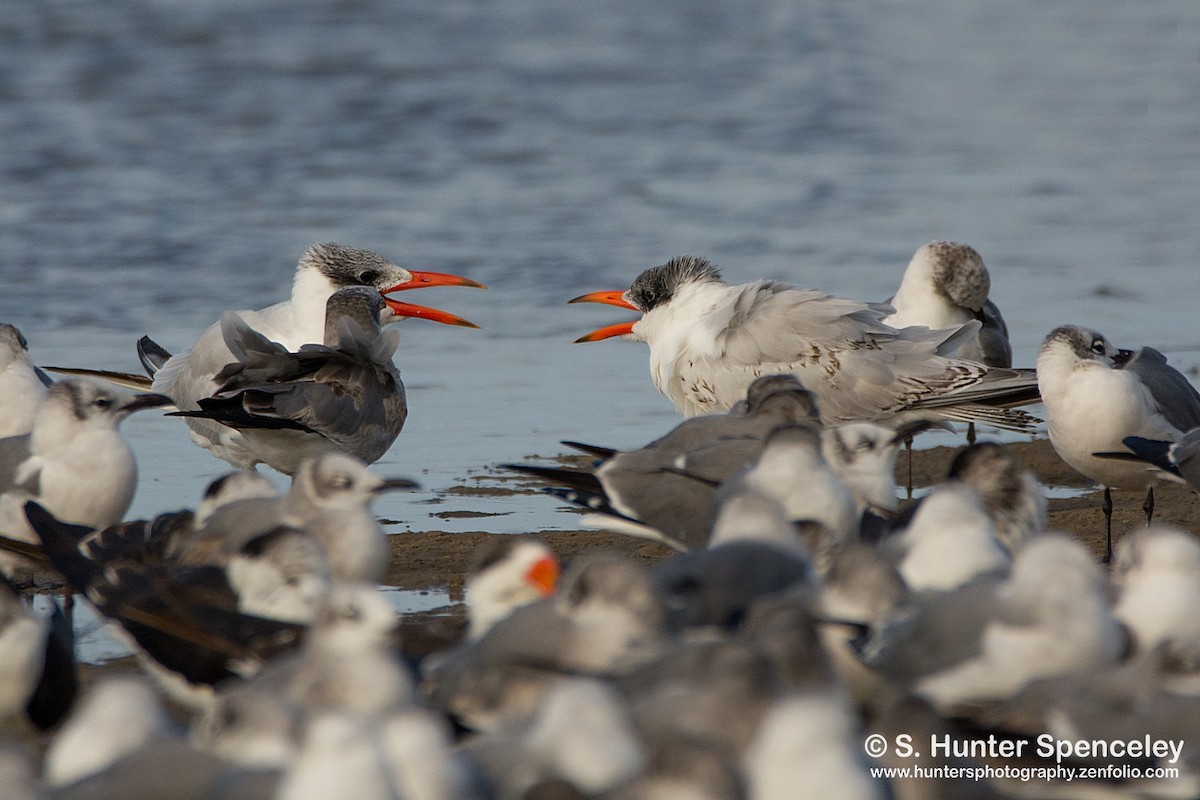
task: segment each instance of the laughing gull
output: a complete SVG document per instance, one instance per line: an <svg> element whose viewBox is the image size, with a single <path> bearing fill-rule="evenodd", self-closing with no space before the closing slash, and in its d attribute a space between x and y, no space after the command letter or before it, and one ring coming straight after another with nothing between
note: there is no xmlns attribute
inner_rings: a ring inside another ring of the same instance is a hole
<svg viewBox="0 0 1200 800"><path fill-rule="evenodd" d="M721 503L742 492L751 492L773 499L781 505L786 519L793 523L815 523L829 532L834 542L843 543L858 538L859 518L853 494L823 458L820 431L809 426L793 425L776 428L768 435L763 448L757 459L724 482L717 493L717 502Z"/></svg>
<svg viewBox="0 0 1200 800"><path fill-rule="evenodd" d="M128 676L101 678L92 688L87 697L51 742L44 761L44 781L55 800L133 800L137 798L238 798L242 800L272 800L279 777L275 770L248 770L191 746L168 716L159 699L145 683Z"/></svg>
<svg viewBox="0 0 1200 800"><path fill-rule="evenodd" d="M15 588L0 577L0 731L20 729L20 721L24 718L26 706L36 687L45 663L46 643L49 632L47 621L28 609L22 604Z"/></svg>
<svg viewBox="0 0 1200 800"><path fill-rule="evenodd" d="M864 648L866 660L894 682L909 687L944 713L979 703L1010 698L1034 680L1115 665L1126 645L1123 629L1110 610L1106 577L1084 545L1065 536L1047 534L1030 540L1017 553L1007 578L982 578L953 591L921 596L912 611L871 639Z"/></svg>
<svg viewBox="0 0 1200 800"><path fill-rule="evenodd" d="M1154 440L1174 441L1200 424L1200 394L1156 349L1119 350L1099 332L1071 324L1054 329L1043 342L1037 361L1038 380L1045 406L1051 443L1061 458L1074 469L1104 486L1104 510L1106 521L1105 563L1112 558L1111 516L1112 506L1111 488L1147 491L1144 509L1149 523L1153 512L1153 485L1162 473L1149 464L1102 457L1095 454L1125 451L1123 440L1130 435Z"/></svg>
<svg viewBox="0 0 1200 800"><path fill-rule="evenodd" d="M4 410L0 418L0 439L28 433L32 428L37 409L46 395L49 380L34 365L29 355L27 340L14 325L0 322L0 409Z"/></svg>
<svg viewBox="0 0 1200 800"><path fill-rule="evenodd" d="M1158 525L1133 532L1120 541L1116 549L1112 580L1119 593L1113 613L1131 630L1139 652L1159 651L1173 666L1191 671L1200 668L1200 616L1195 612L1200 606L1200 544L1192 534L1174 528Z"/></svg>
<svg viewBox="0 0 1200 800"><path fill-rule="evenodd" d="M759 800L786 800L799 797L818 797L830 800L881 800L892 796L886 785L872 776L863 753L863 733L854 713L838 695L831 693L807 693L785 698L770 708L744 758L743 766L748 786L747 796Z"/></svg>
<svg viewBox="0 0 1200 800"><path fill-rule="evenodd" d="M482 800L494 796L479 790L472 783L453 745L452 737L444 720L427 710L415 708L397 711L379 718L369 718L342 710L327 710L311 715L305 722L300 748L285 772L273 800L320 800L347 795L347 787L352 787L351 795L357 800Z"/></svg>
<svg viewBox="0 0 1200 800"><path fill-rule="evenodd" d="M1037 388L1032 372L991 368L951 356L978 328L977 321L941 331L915 327L897 330L882 322L885 307L842 299L772 281L730 286L723 282L716 267L703 258L683 256L642 272L627 292L592 292L570 302L599 302L641 311L642 319L594 331L578 341L594 341L624 334L650 345L650 372L655 385L686 417L726 410L743 397L754 377L770 373L791 372L815 395L825 424L884 419L922 412L920 416L986 423L1015 430L1029 430L1036 419L1010 406L1037 401Z"/></svg>
<svg viewBox="0 0 1200 800"><path fill-rule="evenodd" d="M956 454L946 476L952 481L963 481L978 493L991 520L995 535L1010 552L1015 552L1025 541L1046 530L1047 500L1044 491L1034 475L1022 465L1011 449L993 442L976 442Z"/></svg>
<svg viewBox="0 0 1200 800"><path fill-rule="evenodd" d="M380 477L371 472L361 461L345 453L329 452L301 462L288 493L278 497L253 497L228 503L211 513L205 527L176 550L175 557L183 564L226 564L231 555L241 550L252 539L281 526L301 530L318 542L327 554L333 581L375 583L381 580L388 564L388 548L386 536L369 506L379 494L388 491L413 488L417 485L409 479Z"/></svg>
<svg viewBox="0 0 1200 800"><path fill-rule="evenodd" d="M744 413L717 414L685 420L665 435L639 450L620 451L568 443L590 452L607 453L607 457L592 472L520 465L504 466L570 487L565 490L551 490L555 495L591 512L584 520L584 525L660 540L674 548L684 551L703 547L712 528L715 491L720 484L759 455L770 432L783 425L815 422L816 409L810 394L793 379L782 380L767 375L752 384ZM760 383L773 387L767 391Z"/></svg>
<svg viewBox="0 0 1200 800"><path fill-rule="evenodd" d="M107 768L123 757L153 741L169 737L179 738L179 733L166 713L157 694L144 679L130 675L104 677L91 687L47 748L43 765L43 773L47 784L57 787L67 786Z"/></svg>
<svg viewBox="0 0 1200 800"><path fill-rule="evenodd" d="M23 505L34 499L59 518L93 528L104 527L120 521L131 504L136 487L137 469L132 450L117 432L120 422L137 410L170 404L170 398L157 394L135 394L88 378L67 379L52 386L38 411L32 431L27 435L0 440L0 533L9 539L32 543L38 541L25 521ZM35 577L33 570L7 554L0 556L0 566L22 580Z"/></svg>
<svg viewBox="0 0 1200 800"><path fill-rule="evenodd" d="M607 676L623 674L658 655L667 644L666 610L647 570L634 561L611 554L594 554L577 559L566 571L554 596L520 607L494 625L481 638L423 662L423 689L429 700L465 726L478 731L496 730L532 719L542 699L557 684L580 675Z"/></svg>
<svg viewBox="0 0 1200 800"><path fill-rule="evenodd" d="M972 320L978 320L981 326L977 335L961 345L955 353L957 357L999 368L1012 368L1012 353L1007 327L998 308L988 297L991 285L989 273L979 253L968 245L939 240L918 248L908 265L896 294L886 302L895 310L883 318L883 323L898 329L915 326L937 329L956 327ZM975 442L974 422L968 422L967 438L969 445Z"/></svg>
<svg viewBox="0 0 1200 800"><path fill-rule="evenodd" d="M1100 457L1128 460L1138 460L1157 466L1167 478L1172 476L1184 482L1195 491L1200 492L1200 442L1200 427L1190 429L1176 441L1155 440L1136 436L1126 437L1122 442L1129 451L1124 453L1097 453Z"/></svg>
<svg viewBox="0 0 1200 800"><path fill-rule="evenodd" d="M882 318L884 323L896 329L915 326L937 329L959 326L971 320L978 320L982 325L976 338L966 342L956 351L958 357L996 367L1007 368L1012 366L1012 352L1006 325L997 307L988 297L991 286L989 273L979 253L968 245L947 241L937 241L921 246L911 259L896 294L886 302L895 310Z"/></svg>
<svg viewBox="0 0 1200 800"><path fill-rule="evenodd" d="M209 419L227 426L212 451L239 468L250 468L261 462L291 476L303 459L324 452L340 450L351 454L370 464L382 456L399 435L408 413L403 383L392 359L399 342L399 330L380 328L380 314L387 308L381 295L371 287L356 286L339 289L327 301L323 344L304 344L295 353L263 336L234 312L226 312L220 323L225 342L236 358L213 378L219 387L212 397L198 399L199 410L175 412L189 419Z"/></svg>
<svg viewBox="0 0 1200 800"><path fill-rule="evenodd" d="M894 559L898 572L911 591L947 591L961 586L986 573L1005 573L1010 563L1009 553L998 539L982 499L974 489L965 483L953 482L937 486L922 500L906 528L892 534L881 543L881 549Z"/></svg>
<svg viewBox="0 0 1200 800"><path fill-rule="evenodd" d="M541 704L535 717L525 725L478 736L464 743L464 751L483 771L499 797L530 797L531 787L551 781L561 781L582 791L585 797L597 796L624 783L640 773L646 762L645 748L636 731L623 698L608 684L589 677L566 680L553 688Z"/></svg>

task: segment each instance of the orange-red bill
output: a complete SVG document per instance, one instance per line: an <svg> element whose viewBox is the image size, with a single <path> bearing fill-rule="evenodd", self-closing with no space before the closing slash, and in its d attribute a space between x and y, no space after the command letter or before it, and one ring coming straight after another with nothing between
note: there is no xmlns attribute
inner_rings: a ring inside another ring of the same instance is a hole
<svg viewBox="0 0 1200 800"><path fill-rule="evenodd" d="M579 296L568 301L568 304L588 302L611 305L636 311L640 310L624 298L624 292L616 290L614 291L597 291ZM635 321L620 323L595 330L575 340L576 343L592 342L614 337L631 334Z"/></svg>
<svg viewBox="0 0 1200 800"><path fill-rule="evenodd" d="M553 556L544 556L534 563L526 573L526 578L530 585L534 586L544 597L554 594L560 570L558 562Z"/></svg>
<svg viewBox="0 0 1200 800"><path fill-rule="evenodd" d="M575 343L582 343L598 341L619 336L631 334L633 327L638 320L628 322L620 323L604 327L593 331L575 340Z"/></svg>
<svg viewBox="0 0 1200 800"><path fill-rule="evenodd" d="M463 318L445 311L429 307L399 302L385 296L384 301L391 311L397 316L421 318L444 324L473 328L478 328L479 326Z"/></svg>
<svg viewBox="0 0 1200 800"><path fill-rule="evenodd" d="M579 296L568 301L568 304L590 302L616 306L632 310L639 310L624 298L624 293L619 290L614 291L599 291L593 292Z"/></svg>
<svg viewBox="0 0 1200 800"><path fill-rule="evenodd" d="M413 280L395 285L383 291L382 294L387 294L399 291L436 286L464 286L486 290L486 286L473 280L452 274L424 271L409 270Z"/></svg>

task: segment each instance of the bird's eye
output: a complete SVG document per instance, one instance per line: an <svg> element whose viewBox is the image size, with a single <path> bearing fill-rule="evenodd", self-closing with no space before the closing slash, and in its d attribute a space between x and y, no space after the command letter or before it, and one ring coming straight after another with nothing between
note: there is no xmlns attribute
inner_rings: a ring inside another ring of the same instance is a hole
<svg viewBox="0 0 1200 800"><path fill-rule="evenodd" d="M92 404L98 408L104 409L112 406L113 402L110 398L104 397L99 397L94 400Z"/></svg>
<svg viewBox="0 0 1200 800"><path fill-rule="evenodd" d="M366 285L371 285L378 279L378 272L373 270L366 270L359 274L358 278L361 284Z"/></svg>
<svg viewBox="0 0 1200 800"><path fill-rule="evenodd" d="M1103 355L1106 353L1106 349L1104 341L1100 339L1094 339L1091 346L1091 351L1098 355Z"/></svg>
<svg viewBox="0 0 1200 800"><path fill-rule="evenodd" d="M363 615L361 609L356 605L352 604L343 610L345 619L352 621L357 621L361 619Z"/></svg>

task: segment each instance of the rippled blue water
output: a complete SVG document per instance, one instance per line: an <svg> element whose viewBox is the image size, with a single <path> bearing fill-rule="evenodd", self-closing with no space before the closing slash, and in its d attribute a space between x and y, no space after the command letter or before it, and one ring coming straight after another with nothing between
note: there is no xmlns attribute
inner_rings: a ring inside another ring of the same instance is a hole
<svg viewBox="0 0 1200 800"><path fill-rule="evenodd" d="M397 360L410 390L408 427L378 471L417 475L434 491L503 460L556 452L560 437L636 446L666 429L676 417L648 380L644 347L627 343L569 344L581 332L621 318L600 307L565 307L563 301L586 290L624 287L638 271L682 252L709 255L734 282L769 276L858 298L890 296L913 249L934 238L954 238L979 248L993 273L993 294L1012 326L1018 362L1030 366L1042 337L1058 323L1089 323L1123 346L1154 344L1186 370L1200 365L1200 223L1200 7L1190 0L1138 4L1111 0L988 3L663 0L652 4L630 0L453 0L425 5L366 0L204 0L9 0L0 9L0 316L25 330L38 362L136 369L132 343L145 332L173 350L185 346L226 307L261 307L286 297L295 260L312 241L337 240L371 247L406 265L465 274L490 284L490 291L430 290L419 301L454 310L484 326L477 332L410 321ZM225 467L189 444L177 421L146 417L127 422L144 474L134 514L192 505L204 481ZM504 531L568 524L543 497L479 503L502 516L461 522L462 526ZM428 493L385 499L378 510L417 529L429 527Z"/></svg>

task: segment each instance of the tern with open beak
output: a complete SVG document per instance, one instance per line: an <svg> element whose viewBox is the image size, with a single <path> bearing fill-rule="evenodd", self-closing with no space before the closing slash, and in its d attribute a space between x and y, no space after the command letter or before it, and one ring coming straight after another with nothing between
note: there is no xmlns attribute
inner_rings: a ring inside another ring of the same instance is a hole
<svg viewBox="0 0 1200 800"><path fill-rule="evenodd" d="M898 331L882 322L886 307L833 297L766 279L743 285L726 285L715 265L700 257L682 256L640 274L627 292L591 292L569 302L597 302L641 311L642 319L605 327L580 338L581 343L624 335L649 344L651 376L657 388L686 416L724 411L745 396L747 387L759 375L791 372L815 395L825 424L912 417L984 422L1001 428L1025 431L1037 420L1014 406L1037 401L1037 384L1032 370L995 369L951 356L960 344L979 330L976 320L944 331L912 326Z"/></svg>
<svg viewBox="0 0 1200 800"><path fill-rule="evenodd" d="M260 310L234 312L247 327L289 351L298 351L302 345L325 341L327 300L340 288L363 285L378 290L391 314L389 318L414 317L455 326L479 327L446 311L397 301L389 295L405 290L438 286L462 286L486 288L483 284L457 275L404 269L371 250L334 243L311 245L298 262L290 299ZM57 372L97 376L142 390L149 389L170 397L180 412L197 411L199 400L213 396L222 388L216 376L229 364L236 361L223 332L229 325L218 322L209 327L188 350L173 356L147 336L138 341L138 355L151 378L104 371L57 368L46 368ZM240 468L246 466L244 454L229 449L221 439L228 438L231 429L209 419L193 417L187 419L193 442Z"/></svg>

